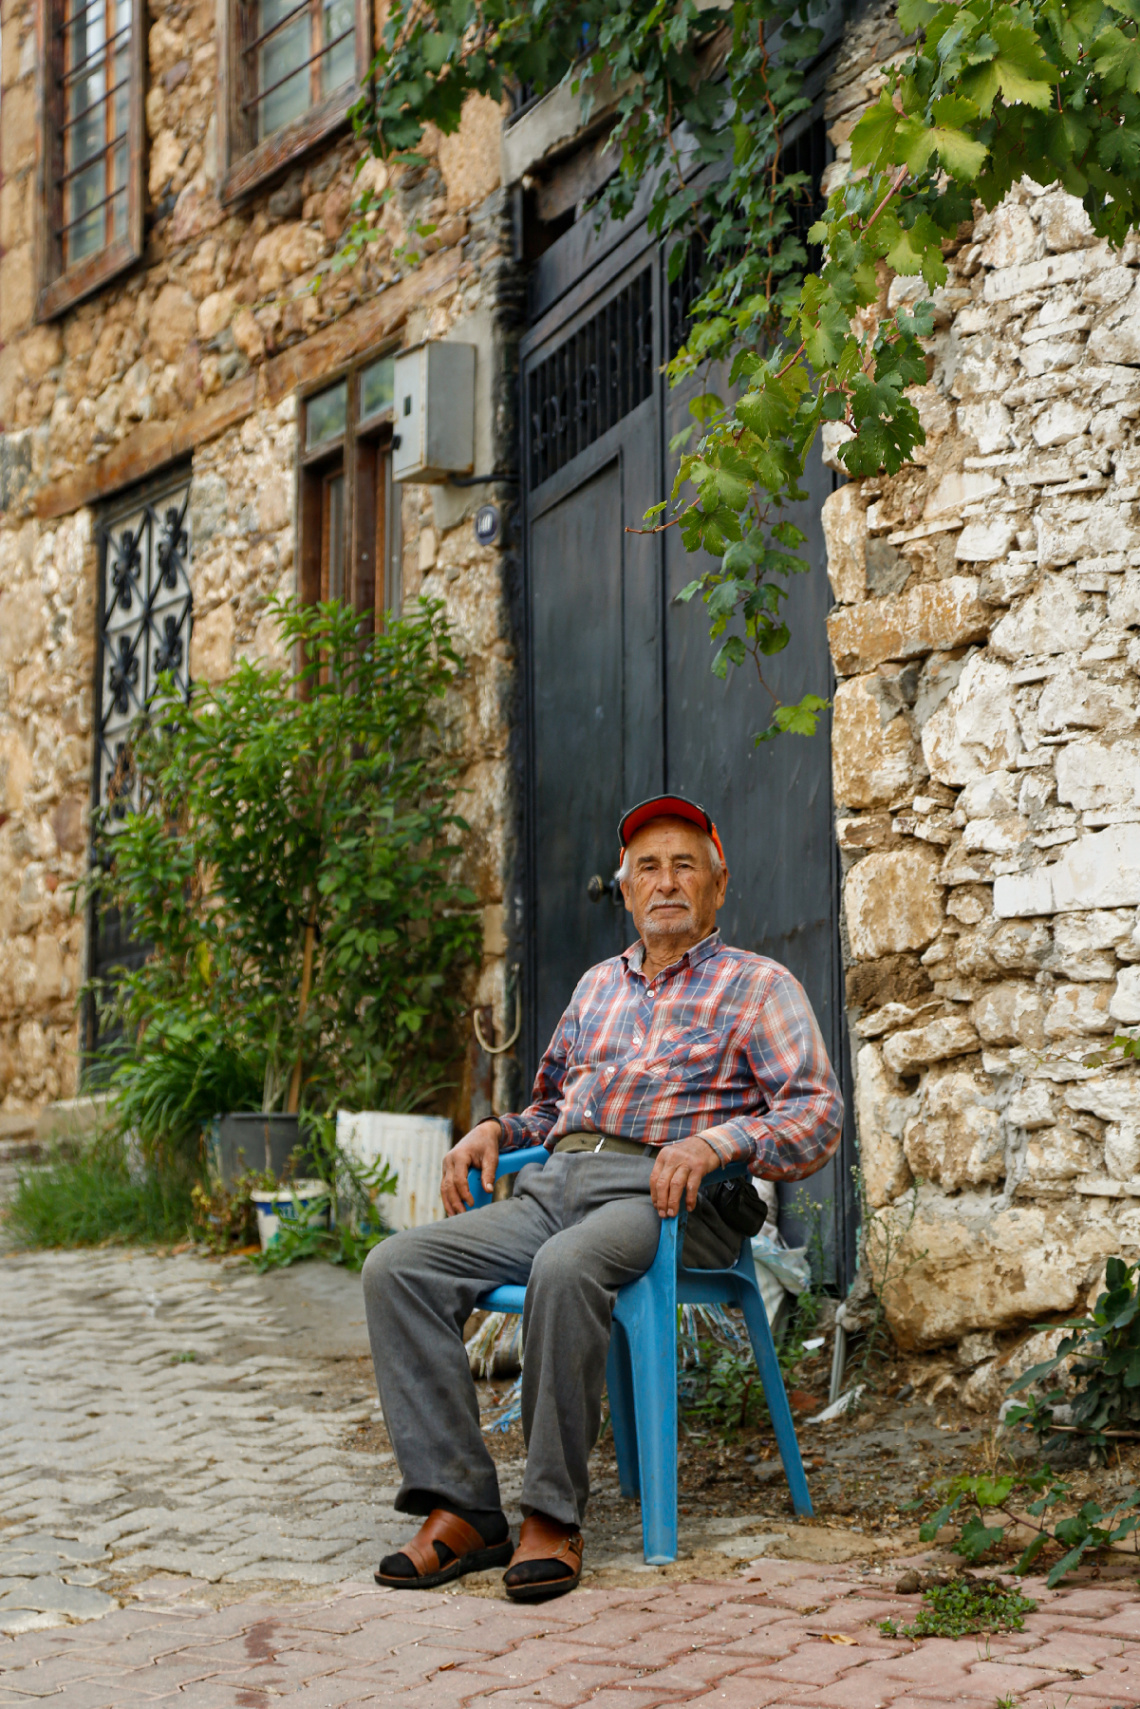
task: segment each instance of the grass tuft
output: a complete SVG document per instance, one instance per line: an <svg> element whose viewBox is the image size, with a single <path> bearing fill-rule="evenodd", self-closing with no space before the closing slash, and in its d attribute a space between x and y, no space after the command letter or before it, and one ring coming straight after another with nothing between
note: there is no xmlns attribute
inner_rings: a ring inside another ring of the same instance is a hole
<svg viewBox="0 0 1140 1709"><path fill-rule="evenodd" d="M109 1243L165 1243L183 1239L191 1223L191 1192L196 1176L191 1166L183 1161L152 1164L135 1173L129 1168L123 1140L106 1134L77 1152L57 1148L45 1163L22 1168L5 1215L9 1237L28 1247L79 1247Z"/></svg>

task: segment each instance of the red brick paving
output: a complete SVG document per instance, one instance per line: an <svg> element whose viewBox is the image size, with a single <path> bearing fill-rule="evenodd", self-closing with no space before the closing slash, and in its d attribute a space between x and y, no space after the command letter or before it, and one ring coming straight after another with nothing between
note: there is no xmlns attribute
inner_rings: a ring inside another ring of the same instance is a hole
<svg viewBox="0 0 1140 1709"><path fill-rule="evenodd" d="M999 1699L1013 1699L1020 1709L1127 1709L1140 1704L1140 1597L1121 1583L1054 1592L1027 1585L1041 1605L1020 1635L916 1642L883 1640L876 1623L889 1615L903 1623L913 1617L917 1601L892 1595L889 1578L860 1569L759 1562L732 1580L674 1585L655 1580L633 1589L589 1588L538 1609L480 1596L386 1591L348 1583L321 1601L286 1605L257 1598L216 1610L194 1602L195 1588L156 1584L156 1596L96 1623L0 1639L0 1706L59 1703L61 1709L347 1709L370 1703L405 1709L782 1709L995 1709ZM855 1640L831 1643L828 1633Z"/></svg>

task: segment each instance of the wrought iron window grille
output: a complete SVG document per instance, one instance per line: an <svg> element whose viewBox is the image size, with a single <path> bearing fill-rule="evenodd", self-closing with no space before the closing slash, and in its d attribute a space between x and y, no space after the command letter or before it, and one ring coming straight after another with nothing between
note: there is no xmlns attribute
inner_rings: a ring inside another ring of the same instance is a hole
<svg viewBox="0 0 1140 1709"><path fill-rule="evenodd" d="M647 266L616 296L566 338L530 375L527 402L529 425L529 487L533 490L593 443L652 394L655 375L652 270Z"/></svg>
<svg viewBox="0 0 1140 1709"><path fill-rule="evenodd" d="M151 704L163 675L169 672L182 699L190 698L189 645L192 623L192 597L189 576L191 542L188 515L190 483L184 476L177 486L107 517L99 528L102 569L100 594L98 704L94 803L111 823L141 804L131 754L132 726Z"/></svg>

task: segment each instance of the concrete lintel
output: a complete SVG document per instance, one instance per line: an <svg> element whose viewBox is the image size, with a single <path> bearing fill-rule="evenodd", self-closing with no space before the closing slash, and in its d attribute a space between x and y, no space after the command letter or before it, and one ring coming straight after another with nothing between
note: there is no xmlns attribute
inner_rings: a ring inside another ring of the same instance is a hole
<svg viewBox="0 0 1140 1709"><path fill-rule="evenodd" d="M577 93L571 89L572 73L512 124L503 128L501 149L501 179L505 188L518 183L527 173L554 162L559 156L567 153L596 131L613 112L619 98L632 83L627 82L614 92L607 79L599 80L584 77Z"/></svg>

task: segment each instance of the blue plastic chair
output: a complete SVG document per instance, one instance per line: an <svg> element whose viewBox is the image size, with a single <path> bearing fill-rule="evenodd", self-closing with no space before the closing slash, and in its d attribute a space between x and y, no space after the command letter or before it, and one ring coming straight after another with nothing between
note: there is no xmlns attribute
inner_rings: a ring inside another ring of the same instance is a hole
<svg viewBox="0 0 1140 1709"><path fill-rule="evenodd" d="M757 1283L749 1241L744 1241L736 1264L728 1270L689 1270L680 1263L686 1217L684 1205L678 1218L663 1219L655 1261L641 1278L619 1289L607 1365L607 1385L621 1491L627 1498L641 1496L644 1558L648 1565L669 1564L677 1555L678 1470L677 1307L682 1303L736 1305L742 1309L796 1514L809 1517L813 1510L794 1425L764 1304ZM482 1296L477 1304L484 1310L521 1313L525 1303L525 1287L504 1283ZM502 1154L494 1178L514 1173L530 1163L545 1164L549 1155L542 1146ZM476 1170L469 1172L469 1184L476 1207L491 1202ZM706 1177L710 1183L745 1173L745 1165L736 1163Z"/></svg>

